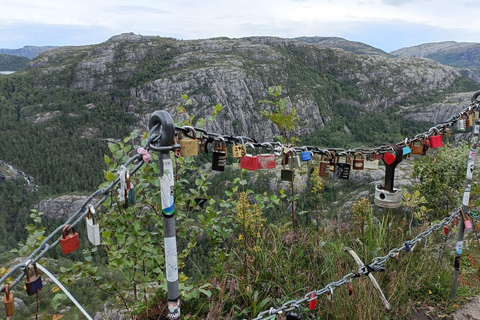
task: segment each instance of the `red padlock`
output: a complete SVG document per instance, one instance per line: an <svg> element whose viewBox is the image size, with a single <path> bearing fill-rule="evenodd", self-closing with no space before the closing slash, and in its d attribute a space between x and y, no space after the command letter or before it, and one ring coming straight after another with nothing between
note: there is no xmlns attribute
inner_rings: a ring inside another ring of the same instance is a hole
<svg viewBox="0 0 480 320"><path fill-rule="evenodd" d="M310 299L315 298L314 300L309 301L309 308L310 310L314 310L316 306L317 302L317 298L316 298L315 294L312 293L310 296Z"/></svg>
<svg viewBox="0 0 480 320"><path fill-rule="evenodd" d="M247 170L254 171L258 170L258 161L257 156L252 154L248 154L240 159L240 167ZM248 146L255 150L254 146L250 143L247 143L246 146Z"/></svg>
<svg viewBox="0 0 480 320"><path fill-rule="evenodd" d="M442 137L438 132L439 131L435 130L434 131L433 135L429 137L429 140L431 148L436 148L441 147L443 146Z"/></svg>
<svg viewBox="0 0 480 320"><path fill-rule="evenodd" d="M276 165L276 157L274 153L274 149L272 145L269 143L264 143L266 144L262 144L262 146L268 146L270 149L270 154L259 154L257 157L258 165L258 169L275 169Z"/></svg>
<svg viewBox="0 0 480 320"><path fill-rule="evenodd" d="M80 246L79 238L79 234L77 233L76 232L74 227L71 228L72 233L68 235L68 230L70 227L70 225L66 225L63 229L63 235L61 241L62 252L63 254L67 254L76 251Z"/></svg>

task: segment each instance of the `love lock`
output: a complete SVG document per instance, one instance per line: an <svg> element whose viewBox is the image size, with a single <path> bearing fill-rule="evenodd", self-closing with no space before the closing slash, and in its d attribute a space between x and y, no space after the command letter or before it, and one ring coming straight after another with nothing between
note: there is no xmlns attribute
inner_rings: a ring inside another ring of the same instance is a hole
<svg viewBox="0 0 480 320"><path fill-rule="evenodd" d="M388 208L396 208L401 206L402 197L402 193L401 189L397 189L393 187L394 183L394 178L395 168L397 164L401 162L403 157L403 149L394 144L388 145L395 153L385 153L382 159L385 165L385 184L383 187L379 185L375 185L375 204L381 207Z"/></svg>

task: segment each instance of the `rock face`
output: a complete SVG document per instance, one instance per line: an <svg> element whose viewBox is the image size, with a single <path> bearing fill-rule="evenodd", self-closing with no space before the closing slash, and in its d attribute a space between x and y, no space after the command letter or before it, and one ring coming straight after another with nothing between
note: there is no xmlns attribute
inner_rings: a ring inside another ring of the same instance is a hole
<svg viewBox="0 0 480 320"><path fill-rule="evenodd" d="M187 116L178 114L175 107L183 103L182 95L186 93L193 103L186 107L186 114L204 117L211 115L216 104L222 104L224 108L213 121L208 124L207 130L253 136L260 140L268 140L279 134L278 128L259 114L259 110L272 108L259 102L267 98L266 94L268 86L281 85L284 89L283 96L288 97L288 108L298 108L299 123L296 135L303 136L325 126L333 117L332 107L336 104L347 104L362 112L379 112L434 93L446 90L459 81L467 81L457 70L426 59L392 58L385 54L356 54L331 47L339 41L320 38L302 38L298 40L269 37L254 37L238 39L221 38L185 41L123 33L101 44L81 47L63 47L45 52L29 63L28 71L34 73L40 87L64 86L92 91L126 101L126 108L137 117L140 126L145 127L149 112L160 109L168 110L177 121Z"/></svg>
<svg viewBox="0 0 480 320"><path fill-rule="evenodd" d="M46 217L54 219L58 219L60 218L67 219L79 210L84 202L89 196L69 195L64 195L56 198L51 198L41 201L32 207L37 210L44 213Z"/></svg>
<svg viewBox="0 0 480 320"><path fill-rule="evenodd" d="M468 303L465 304L462 308L462 309L456 311L453 315L453 320L480 320L480 296L474 296L474 297L470 299Z"/></svg>

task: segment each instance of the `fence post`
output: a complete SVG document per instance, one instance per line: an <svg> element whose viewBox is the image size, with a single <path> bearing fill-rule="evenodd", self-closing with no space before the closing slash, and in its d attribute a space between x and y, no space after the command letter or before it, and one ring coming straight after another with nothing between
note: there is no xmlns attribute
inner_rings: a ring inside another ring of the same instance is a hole
<svg viewBox="0 0 480 320"><path fill-rule="evenodd" d="M471 147L470 147L464 191L462 203L462 212L464 213L459 215L459 228L458 232L455 257L454 262L454 268L453 275L450 298L453 299L456 297L460 267L460 262L462 253L464 234L465 228L464 219L463 215L467 216L468 215L471 186L474 168L476 154L476 150L478 141L480 134L480 123L477 119L474 126L474 131L471 140Z"/></svg>
<svg viewBox="0 0 480 320"><path fill-rule="evenodd" d="M168 319L175 320L180 319L180 298L178 276L178 263L176 239L176 234L173 190L174 184L174 178L172 160L169 152L180 146L174 145L175 127L173 120L168 112L161 110L153 113L150 118L149 125L150 130L155 127L153 134L158 134L159 139L155 143L151 145L150 150L157 151L159 156L160 179L161 195L161 204L163 216L164 228L165 259L167 284L168 306Z"/></svg>

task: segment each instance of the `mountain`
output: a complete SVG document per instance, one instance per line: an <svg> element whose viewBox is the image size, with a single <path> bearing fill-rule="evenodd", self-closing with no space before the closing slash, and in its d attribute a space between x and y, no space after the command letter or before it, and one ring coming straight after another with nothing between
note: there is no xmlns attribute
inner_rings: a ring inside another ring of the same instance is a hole
<svg viewBox="0 0 480 320"><path fill-rule="evenodd" d="M332 48L337 48L352 52L358 54L365 54L374 55L389 56L387 53L379 49L360 42L350 41L342 38L336 37L298 37L294 40L302 41L308 43L316 44L320 46Z"/></svg>
<svg viewBox="0 0 480 320"><path fill-rule="evenodd" d="M138 119L141 126L145 127L148 113L160 108L168 110L177 119L183 118L175 113L175 106L181 103L183 94L187 94L194 102L187 111L198 116L210 115L214 105L221 103L225 108L215 121L211 123L209 129L218 131L252 135L259 139L272 139L278 132L274 124L266 124L259 112L259 101L266 98L267 87L281 84L292 105L297 108L301 123L296 133L300 135L307 135L332 123L332 119L344 121L353 113L373 120L379 111L389 110L398 106L436 99L440 92L476 87L454 69L429 60L421 60L409 58L394 58L383 55L360 55L342 50L296 40L271 37L251 37L239 39L222 38L184 41L175 39L127 34L122 34L98 45L75 47L63 47L45 52L30 63L27 70L36 80L37 85L46 88L61 87L91 91L121 102L125 108Z"/></svg>
<svg viewBox="0 0 480 320"><path fill-rule="evenodd" d="M431 59L443 64L455 67L476 81L480 83L480 43L459 42L451 41L446 42L430 43L400 49L390 52L390 54L400 57L419 57Z"/></svg>
<svg viewBox="0 0 480 320"><path fill-rule="evenodd" d="M0 48L0 52L1 54L5 54L17 56L24 57L31 59L37 56L41 53L52 49L57 47L53 46L24 46L23 48L17 49L8 49Z"/></svg>
<svg viewBox="0 0 480 320"><path fill-rule="evenodd" d="M24 57L20 57L11 55L4 54L0 54L0 71L16 71L24 67L30 60L30 59Z"/></svg>

